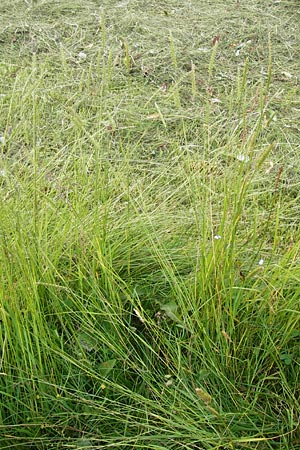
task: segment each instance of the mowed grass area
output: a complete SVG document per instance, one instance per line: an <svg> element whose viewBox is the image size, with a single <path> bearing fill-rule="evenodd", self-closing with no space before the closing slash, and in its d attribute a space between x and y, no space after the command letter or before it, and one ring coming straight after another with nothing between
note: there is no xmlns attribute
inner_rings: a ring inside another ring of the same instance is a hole
<svg viewBox="0 0 300 450"><path fill-rule="evenodd" d="M239 0L99 1L2 0L0 7L1 26L0 35L0 242L0 449L136 449L167 450L300 449L300 167L300 83L300 10L298 1Z"/></svg>

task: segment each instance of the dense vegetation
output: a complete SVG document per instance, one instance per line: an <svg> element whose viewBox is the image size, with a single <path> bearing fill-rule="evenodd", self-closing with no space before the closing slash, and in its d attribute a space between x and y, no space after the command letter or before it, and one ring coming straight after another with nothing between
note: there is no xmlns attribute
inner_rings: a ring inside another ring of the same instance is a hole
<svg viewBox="0 0 300 450"><path fill-rule="evenodd" d="M0 240L0 449L139 449L166 450L299 449L300 443L300 301L300 168L299 6L297 1L219 0L117 1L1 0L0 61Z"/></svg>

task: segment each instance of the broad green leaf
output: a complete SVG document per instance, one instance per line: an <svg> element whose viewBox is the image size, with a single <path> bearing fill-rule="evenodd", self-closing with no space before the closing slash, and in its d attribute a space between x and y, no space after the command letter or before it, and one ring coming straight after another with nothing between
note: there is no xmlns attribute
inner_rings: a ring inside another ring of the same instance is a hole
<svg viewBox="0 0 300 450"><path fill-rule="evenodd" d="M161 310L164 311L167 316L168 317L172 320L176 322L181 322L179 318L178 318L176 314L178 309L178 305L173 301L161 306Z"/></svg>
<svg viewBox="0 0 300 450"><path fill-rule="evenodd" d="M97 366L98 371L101 376L106 377L111 371L114 367L116 363L116 359L112 359L101 363Z"/></svg>

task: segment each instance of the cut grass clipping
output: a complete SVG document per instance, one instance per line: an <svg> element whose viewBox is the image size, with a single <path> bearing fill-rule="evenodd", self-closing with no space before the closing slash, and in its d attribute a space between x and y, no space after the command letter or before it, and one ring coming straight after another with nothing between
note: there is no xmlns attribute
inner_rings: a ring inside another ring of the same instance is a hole
<svg viewBox="0 0 300 450"><path fill-rule="evenodd" d="M98 49L89 61L84 47L71 52L78 35L58 25L63 14L61 2L26 2L26 14L45 18L41 26L48 30L43 45L40 36L33 39L34 50L29 56L26 25L9 48L12 25L6 25L6 44L12 53L1 65L0 128L1 133L0 202L1 243L0 326L0 443L2 449L141 449L164 450L298 449L300 444L299 369L300 346L299 315L300 281L299 178L293 152L299 147L296 94L298 88L291 73L285 71L289 88L284 91L274 75L277 69L271 33L266 38L260 73L249 55L225 81L220 75L220 60L224 55L219 35L215 35L200 70L195 61L184 65L173 32L168 32L162 65L152 71L142 63L128 38L111 45L115 16L106 25L104 9L100 20ZM160 18L165 21L178 10L158 6ZM79 17L78 2L64 12ZM46 22L45 7L51 7L53 21ZM50 36L57 27L61 46ZM86 30L91 25L84 15ZM38 33L34 23L30 33ZM289 124L284 118L291 111Z"/></svg>

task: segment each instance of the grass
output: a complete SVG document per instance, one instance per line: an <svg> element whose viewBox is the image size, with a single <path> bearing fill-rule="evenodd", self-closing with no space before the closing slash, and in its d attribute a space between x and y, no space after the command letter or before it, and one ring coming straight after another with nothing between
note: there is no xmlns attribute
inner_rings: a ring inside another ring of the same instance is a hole
<svg viewBox="0 0 300 450"><path fill-rule="evenodd" d="M299 42L297 2L214 2L214 8L207 2L122 2L115 6L110 2L15 1L3 0L0 8L3 24L0 36L0 123L1 149L0 172L1 205L0 386L0 446L4 449L107 449L112 448L166 450L297 449L300 443L299 371L300 343L299 320L299 142Z"/></svg>

